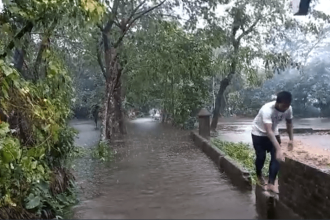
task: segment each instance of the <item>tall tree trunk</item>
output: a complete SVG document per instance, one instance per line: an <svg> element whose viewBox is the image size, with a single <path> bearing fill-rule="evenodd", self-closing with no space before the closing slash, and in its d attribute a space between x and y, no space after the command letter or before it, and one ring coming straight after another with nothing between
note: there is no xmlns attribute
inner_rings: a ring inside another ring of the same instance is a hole
<svg viewBox="0 0 330 220"><path fill-rule="evenodd" d="M217 94L215 107L213 112L213 116L211 126L211 130L215 131L217 127L219 115L220 115L221 104L224 102L224 93L226 89L229 85L231 77L230 78L230 74L229 76L225 78L221 81L219 90Z"/></svg>
<svg viewBox="0 0 330 220"><path fill-rule="evenodd" d="M237 29L233 29L232 38L233 42L232 42L234 49L231 60L230 70L228 76L221 80L221 81L219 90L216 99L216 104L215 108L213 112L213 116L211 124L211 130L214 131L216 130L218 122L220 112L222 103L224 103L225 102L224 97L224 93L227 88L230 84L231 80L235 74L236 72L238 50L239 52L240 39L236 40L235 37Z"/></svg>
<svg viewBox="0 0 330 220"><path fill-rule="evenodd" d="M120 134L125 134L127 133L125 125L124 116L122 106L122 83L121 79L122 78L118 79L118 82L114 92L115 109L116 113L116 121L118 121L118 127ZM115 127L115 129L117 133L117 129ZM118 71L122 71L121 69Z"/></svg>
<svg viewBox="0 0 330 220"><path fill-rule="evenodd" d="M115 78L117 74L116 68L116 60L117 55L115 49L110 47L108 42L108 38L107 33L103 33L104 48L105 66L105 74L104 74L106 82L106 88L104 103L103 108L102 121L101 136L101 140L111 140L113 135L115 116L115 101L114 96L115 82Z"/></svg>
<svg viewBox="0 0 330 220"><path fill-rule="evenodd" d="M104 110L102 119L102 123L101 140L111 140L114 134L119 132L122 134L127 133L124 125L124 121L122 109L121 88L122 88L121 83L121 69L119 63L118 56L116 48L112 48L105 46L106 79L106 95L104 103Z"/></svg>
<svg viewBox="0 0 330 220"><path fill-rule="evenodd" d="M223 94L223 96L221 100L220 110L220 114L223 115L227 114L226 113L226 108L227 106L225 94Z"/></svg>
<svg viewBox="0 0 330 220"><path fill-rule="evenodd" d="M216 103L215 88L215 84L214 75L212 78L212 90L213 104L213 109L215 109L216 104L214 103Z"/></svg>

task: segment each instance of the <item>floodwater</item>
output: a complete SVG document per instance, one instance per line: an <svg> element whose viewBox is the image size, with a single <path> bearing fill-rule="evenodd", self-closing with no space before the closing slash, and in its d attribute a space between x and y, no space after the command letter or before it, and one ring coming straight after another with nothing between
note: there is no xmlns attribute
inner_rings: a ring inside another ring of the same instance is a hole
<svg viewBox="0 0 330 220"><path fill-rule="evenodd" d="M221 118L218 125L219 133L219 138L223 140L234 142L243 142L247 143L252 144L251 133L251 127L253 119L249 118ZM294 134L295 138L296 139L308 145L316 147L322 149L330 149L330 135L310 134ZM322 130L330 130L330 118L306 118L302 119L294 119L293 124L295 128L310 128ZM285 128L285 122L282 122L279 126L279 128Z"/></svg>
<svg viewBox="0 0 330 220"><path fill-rule="evenodd" d="M218 169L210 159L194 145L189 136L189 132L179 130L149 119L137 119L128 124L128 134L124 141L116 141L114 147L117 153L114 160L110 162L100 162L86 158L77 160L75 170L80 191L79 198L81 202L73 209L75 219L190 219L253 219L257 218L254 195L250 192L243 192L233 186L224 174L220 173ZM71 124L81 132L76 143L89 148L98 141L98 133L91 122L75 122Z"/></svg>

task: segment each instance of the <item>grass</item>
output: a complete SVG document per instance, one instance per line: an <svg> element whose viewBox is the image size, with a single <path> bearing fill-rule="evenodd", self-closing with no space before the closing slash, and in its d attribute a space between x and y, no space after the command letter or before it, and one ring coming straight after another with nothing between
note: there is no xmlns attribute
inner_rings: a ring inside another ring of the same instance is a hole
<svg viewBox="0 0 330 220"><path fill-rule="evenodd" d="M240 142L241 143L235 143L226 141L222 141L218 139L213 139L212 141L213 145L220 149L221 150L227 155L244 167L251 175L252 181L255 185L257 179L256 175L255 166L255 152L253 148L248 144ZM263 175L268 176L270 157L267 153L267 155L265 165L263 169Z"/></svg>

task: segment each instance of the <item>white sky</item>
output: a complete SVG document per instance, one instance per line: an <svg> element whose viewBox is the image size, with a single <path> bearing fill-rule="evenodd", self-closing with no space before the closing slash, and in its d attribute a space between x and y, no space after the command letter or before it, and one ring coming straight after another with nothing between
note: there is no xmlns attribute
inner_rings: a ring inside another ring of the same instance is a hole
<svg viewBox="0 0 330 220"><path fill-rule="evenodd" d="M316 10L322 11L323 12L327 14L330 14L330 0L319 0L319 4L316 6ZM301 16L297 17L297 19L302 21L307 20L308 20L308 18L304 16ZM0 11L2 11L3 5L2 0L0 0ZM224 10L224 7L217 9L217 12L220 12ZM175 10L180 13L181 14L183 14L179 12L181 10Z"/></svg>

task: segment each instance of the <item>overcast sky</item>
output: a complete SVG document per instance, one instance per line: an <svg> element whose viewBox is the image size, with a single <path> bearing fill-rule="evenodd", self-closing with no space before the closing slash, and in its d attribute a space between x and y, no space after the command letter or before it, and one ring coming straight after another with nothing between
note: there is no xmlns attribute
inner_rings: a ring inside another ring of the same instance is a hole
<svg viewBox="0 0 330 220"><path fill-rule="evenodd" d="M316 6L316 9L324 12L325 13L330 14L330 0L319 0L320 3ZM0 11L1 11L3 7L2 0L0 0ZM303 16L302 16L297 19L301 20L306 20L307 18Z"/></svg>

